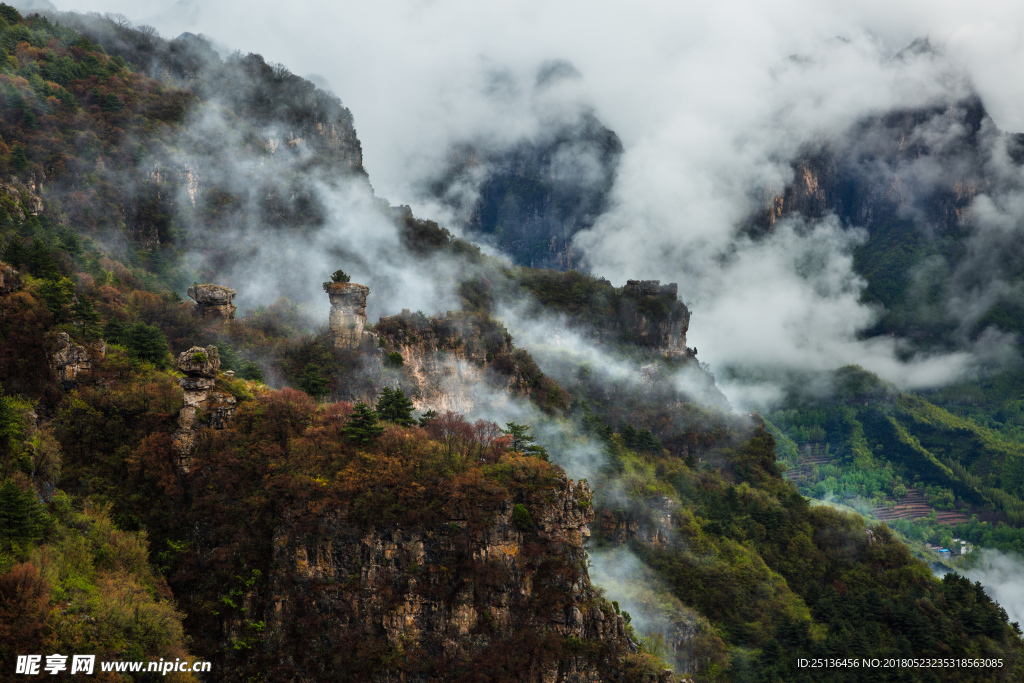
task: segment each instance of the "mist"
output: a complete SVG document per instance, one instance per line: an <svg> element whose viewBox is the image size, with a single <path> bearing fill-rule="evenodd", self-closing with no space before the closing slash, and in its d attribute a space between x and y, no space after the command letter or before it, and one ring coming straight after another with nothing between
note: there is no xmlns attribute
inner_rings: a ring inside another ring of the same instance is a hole
<svg viewBox="0 0 1024 683"><path fill-rule="evenodd" d="M613 549L592 549L589 553L591 565L589 573L593 582L600 585L608 599L617 603L622 611L629 614L635 633L642 638L657 638L665 648L663 658L679 673L693 671L697 668L694 659L695 639L709 630L707 621L673 595L671 590L657 573L645 565L624 546Z"/></svg>
<svg viewBox="0 0 1024 683"><path fill-rule="evenodd" d="M1004 552L989 548L978 548L972 552L980 554L980 559L976 560L970 569L957 569L957 572L971 580L979 582L985 587L986 594L1006 610L1010 622L1024 623L1024 557L1018 553Z"/></svg>
<svg viewBox="0 0 1024 683"><path fill-rule="evenodd" d="M948 354L915 356L896 339L863 341L858 335L882 314L859 298L865 284L852 271L851 252L861 237L828 221L780 230L764 243L751 243L736 231L739 224L791 179L790 161L809 145L840 134L861 117L889 110L951 101L977 91L998 126L1005 130L1024 129L1024 87L1008 75L1024 62L1019 6L997 3L974 9L967 23L955 3L816 3L793 1L766 7L759 3L587 5L576 3L422 4L402 1L344 6L312 2L259 6L230 0L154 2L143 8L123 0L68 0L59 9L125 13L136 25L150 23L168 37L186 31L204 34L218 44L257 52L332 87L354 113L368 173L377 195L441 222L453 217L422 191L424 181L443 168L454 145L484 139L497 148L538 136L556 120L589 109L621 137L625 148L606 214L575 239L587 268L616 282L637 277L677 282L694 315L690 339L723 380L725 393L737 408L756 407L779 396L776 374L857 363L906 389L940 385L972 374L1006 353L1013 339L986 338ZM965 324L982 299L999 290L998 282L988 289L955 291L949 306L960 306ZM569 76L538 89L538 68L561 59ZM936 50L895 56L915 39L926 36ZM769 371L767 381L744 380L752 368Z"/></svg>

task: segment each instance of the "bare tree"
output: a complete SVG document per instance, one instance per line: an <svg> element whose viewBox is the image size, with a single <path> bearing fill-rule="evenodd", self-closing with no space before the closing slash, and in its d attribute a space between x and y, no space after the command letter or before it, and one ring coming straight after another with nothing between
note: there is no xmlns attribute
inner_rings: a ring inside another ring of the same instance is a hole
<svg viewBox="0 0 1024 683"><path fill-rule="evenodd" d="M121 13L107 13L103 16L120 28L131 28L131 23L127 16Z"/></svg>
<svg viewBox="0 0 1024 683"><path fill-rule="evenodd" d="M138 31L142 36L142 40L143 44L150 45L154 43L158 34L155 28L149 25L143 25L138 27Z"/></svg>

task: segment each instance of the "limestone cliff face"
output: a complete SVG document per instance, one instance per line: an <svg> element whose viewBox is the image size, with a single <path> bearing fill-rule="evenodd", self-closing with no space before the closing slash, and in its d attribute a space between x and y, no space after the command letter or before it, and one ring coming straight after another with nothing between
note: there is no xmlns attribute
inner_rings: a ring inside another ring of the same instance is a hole
<svg viewBox="0 0 1024 683"><path fill-rule="evenodd" d="M437 523L388 526L358 525L348 520L345 509L325 511L314 519L298 513L278 529L273 538L273 570L264 594L247 596L248 619L264 619L260 647L285 654L280 668L290 670L287 680L297 682L335 680L339 669L353 673L364 665L366 673L356 678L375 683L422 683L457 679L461 672L478 671L479 676L498 665L509 681L584 683L627 680L621 662L634 649L626 634L624 618L591 587L583 543L593 516L588 485L563 478L555 490L519 499L506 499L493 508L468 504L446 520ZM244 636L245 619L227 624L226 639ZM516 501L532 512L533 524L516 523Z"/></svg>
<svg viewBox="0 0 1024 683"><path fill-rule="evenodd" d="M688 358L696 355L696 350L687 348L686 339L691 314L686 305L678 300L678 286L675 282L663 286L659 280L629 280L621 290L615 289L610 282L602 278L597 282L607 291L602 295L614 312L605 315L604 325L596 326L589 320L584 321L581 330L587 337L599 344L616 344L623 343L660 352L669 358Z"/></svg>
<svg viewBox="0 0 1024 683"><path fill-rule="evenodd" d="M814 220L835 213L841 220L870 229L895 218L905 218L908 212L916 213L933 230L944 232L955 230L974 197L988 186L984 164L990 151L985 143L986 126L994 128L978 98L967 98L947 104L899 111L862 120L853 126L847 138L837 140L809 151L792 163L793 179L784 189L766 191L763 206L753 223L760 230L772 230L779 219L796 214ZM1018 142L1010 136L1006 144L1009 156L1020 163Z"/></svg>
<svg viewBox="0 0 1024 683"><path fill-rule="evenodd" d="M430 318L404 310L400 315L381 318L374 329L385 354L400 354L401 360L400 375L417 410L470 412L479 399L477 392L486 387L511 393L521 393L524 389L521 375L512 357L513 345L507 331L486 318L458 312ZM384 361L394 367L398 359L391 355L393 361ZM504 372L492 372L499 365Z"/></svg>
<svg viewBox="0 0 1024 683"><path fill-rule="evenodd" d="M673 513L678 507L678 502L665 497L650 500L645 510L618 510L606 509L602 510L595 528L602 539L614 546L627 544L632 540L654 547L663 547L669 544L673 528Z"/></svg>
<svg viewBox="0 0 1024 683"><path fill-rule="evenodd" d="M357 348L364 339L364 331L366 323L366 301L370 291L368 287L354 283L343 283L339 282L326 286L326 290L330 298L331 307L329 327L337 348Z"/></svg>

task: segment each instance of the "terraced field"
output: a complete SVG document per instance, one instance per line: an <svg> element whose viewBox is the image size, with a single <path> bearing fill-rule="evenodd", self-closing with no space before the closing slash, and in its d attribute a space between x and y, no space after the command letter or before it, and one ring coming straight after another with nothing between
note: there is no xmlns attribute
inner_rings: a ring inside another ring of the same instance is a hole
<svg viewBox="0 0 1024 683"><path fill-rule="evenodd" d="M944 524L953 524L970 521L968 517L961 512L936 510L926 502L923 491L912 489L892 508L881 506L874 509L873 513L876 518L883 521L890 521L898 519L913 519L926 517L935 511L937 521ZM830 460L826 452L826 444L822 442L806 442L799 444L801 458L799 463L786 470L785 477L800 486L815 483L814 472L815 468L828 464Z"/></svg>
<svg viewBox="0 0 1024 683"><path fill-rule="evenodd" d="M946 524L953 524L970 521L968 517L962 513L951 511L937 511L926 503L922 490L913 489L905 495L894 508L882 507L875 508L874 515L881 521L891 521L897 519L914 519L927 516L933 512L937 513L937 521Z"/></svg>

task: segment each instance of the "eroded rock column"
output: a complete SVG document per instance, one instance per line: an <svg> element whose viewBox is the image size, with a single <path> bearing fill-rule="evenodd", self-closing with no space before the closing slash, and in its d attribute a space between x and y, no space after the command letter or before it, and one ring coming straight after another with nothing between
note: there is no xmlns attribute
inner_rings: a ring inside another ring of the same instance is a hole
<svg viewBox="0 0 1024 683"><path fill-rule="evenodd" d="M236 308L232 302L237 292L233 289L223 286L211 284L193 284L187 291L188 296L196 302L196 314L200 317L210 317L231 320L235 318Z"/></svg>
<svg viewBox="0 0 1024 683"><path fill-rule="evenodd" d="M330 297L331 307L329 322L330 331L338 348L357 348L363 339L366 320L366 300L370 291L368 287L354 283L335 283L328 286L326 290Z"/></svg>
<svg viewBox="0 0 1024 683"><path fill-rule="evenodd" d="M202 347L194 346L179 355L176 365L178 369L186 375L178 381L184 392L184 406L179 414L178 428L173 437L178 457L178 465L185 473L189 471L196 438L204 422L214 429L224 429L234 414L236 400L231 395L215 390L217 377L220 367L219 355L216 346Z"/></svg>

